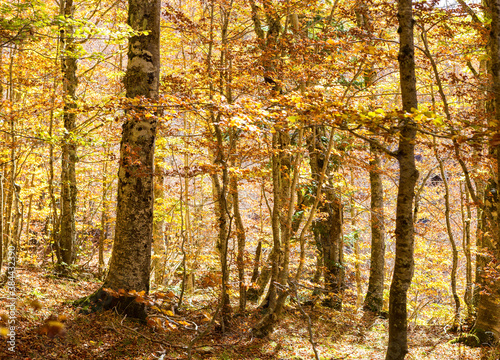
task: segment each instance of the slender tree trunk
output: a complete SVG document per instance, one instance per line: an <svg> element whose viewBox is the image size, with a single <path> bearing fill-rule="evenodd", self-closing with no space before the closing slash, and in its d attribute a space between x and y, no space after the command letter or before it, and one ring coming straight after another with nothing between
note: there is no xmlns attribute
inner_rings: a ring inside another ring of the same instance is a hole
<svg viewBox="0 0 500 360"><path fill-rule="evenodd" d="M400 124L400 133L397 157L399 164L399 178L397 202L395 235L396 241L396 249L394 271L390 289L389 312L389 339L386 360L403 360L408 352L407 335L407 292L410 286L413 274L414 262L414 240L413 205L415 186L418 176L415 164L414 140L416 136L416 130L409 118L402 118ZM412 0L398 0L398 10L400 45L398 58L400 71L400 82L403 107L403 111L410 113L418 107L415 71Z"/></svg>
<svg viewBox="0 0 500 360"><path fill-rule="evenodd" d="M13 212L14 204L16 197L16 182L17 164L16 155L15 118L14 114L10 114L9 121L11 135L10 164L10 175L9 184L6 202L5 223L4 221L5 227L4 233L6 236L2 247L7 248L13 241L13 223L14 217ZM14 52L16 48L15 46L10 49L9 76L9 85L8 98L13 104L15 100L14 98L13 69L15 54ZM6 253L2 254L5 258Z"/></svg>
<svg viewBox="0 0 500 360"><path fill-rule="evenodd" d="M22 231L23 221L23 211L24 205L20 198L21 187L19 184L15 184L14 187L15 192L14 193L14 198L12 220L12 231L10 245L16 249L16 257L17 255L17 251L19 248L21 235Z"/></svg>
<svg viewBox="0 0 500 360"><path fill-rule="evenodd" d="M232 196L233 204L233 211L236 228L237 244L237 262L239 285L239 292L240 296L239 301L239 311L244 313L246 305L246 296L245 273L245 267L244 256L246 239L245 234L245 230L241 216L239 206L238 181L236 174L232 174L230 180L230 192Z"/></svg>
<svg viewBox="0 0 500 360"><path fill-rule="evenodd" d="M32 194L34 183L35 174L33 171L32 175L29 188L30 190L30 194L28 200L28 210L26 222L26 227L25 238L28 242L30 238L30 231L31 231L30 227L32 211L33 193Z"/></svg>
<svg viewBox="0 0 500 360"><path fill-rule="evenodd" d="M457 293L457 278L458 258L458 250L454 239L450 216L450 195L448 182L444 168L443 162L439 155L436 144L434 142L434 148L435 156L438 162L441 176L443 180L443 184L445 189L444 200L445 198L445 217L447 234L452 248L452 267L450 277L450 279L452 294L455 304L455 311L452 331L456 331L458 328L460 320L460 299Z"/></svg>
<svg viewBox="0 0 500 360"><path fill-rule="evenodd" d="M385 257L385 235L384 214L383 189L382 178L380 172L381 168L380 159L377 149L371 144L371 155L369 177L370 177L371 195L370 213L371 219L370 223L371 227L371 245L370 268L370 272L368 288L364 303L364 309L377 313L382 312L383 302L384 279Z"/></svg>
<svg viewBox="0 0 500 360"><path fill-rule="evenodd" d="M358 212L355 205L354 194L352 194L350 200L351 231L353 235L354 248L355 262L355 270L356 292L356 310L359 309L363 301L362 292L361 270L360 266L361 262L360 257L360 246L359 244L360 240L358 231L357 226L357 220ZM351 170L351 185L354 186L354 177L352 167Z"/></svg>
<svg viewBox="0 0 500 360"><path fill-rule="evenodd" d="M5 193L4 188L5 174L5 164L2 164L2 169L0 175L0 275L2 269L3 261L4 245L3 247L4 241L4 207Z"/></svg>
<svg viewBox="0 0 500 360"><path fill-rule="evenodd" d="M256 250L254 261L254 266L252 274L251 283L254 284L257 280L259 277L259 267L262 250L262 240L259 240Z"/></svg>
<svg viewBox="0 0 500 360"><path fill-rule="evenodd" d="M105 160L102 166L102 188L101 207L102 205L101 214L101 230L99 242L98 257L98 275L101 280L104 276L105 267L104 256L104 248L105 242L107 235L107 226L108 210L109 206L108 205L107 194L109 186L108 181L108 173L107 175L108 162L107 162L109 151L109 147L106 147L104 152L105 156Z"/></svg>
<svg viewBox="0 0 500 360"><path fill-rule="evenodd" d="M4 237L4 216L5 194L4 190L5 190L4 186L5 176L5 164L2 164L2 167L0 175L0 275L2 274L3 256L3 251L4 247L3 245L5 240ZM2 103L4 98L3 77L3 44L0 48L0 103Z"/></svg>
<svg viewBox="0 0 500 360"><path fill-rule="evenodd" d="M260 261L262 253L262 238L260 238L256 249L254 261L254 266L251 280L252 288L248 289L246 295L248 300L254 300L259 299L253 293L255 289L254 287L259 277L259 269ZM259 209L260 229L260 233L262 237L264 224L263 217L263 210L262 212L263 204L264 192L265 190L262 184L261 189L260 204Z"/></svg>
<svg viewBox="0 0 500 360"><path fill-rule="evenodd" d="M76 127L76 90L78 83L78 79L76 75L77 65L77 60L74 54L76 48L73 41L73 25L66 25L61 30L61 41L63 82L64 110L63 117L64 121L65 133L64 141L62 146L61 183L61 213L59 237L59 243L60 247L59 252L61 256L57 261L63 271L75 261L76 255L75 242L76 238L75 221L77 189L76 182L75 164L77 159L76 146L72 139L74 135L73 133ZM62 6L62 14L68 21L72 20L74 11L73 0L65 0Z"/></svg>
<svg viewBox="0 0 500 360"><path fill-rule="evenodd" d="M164 182L165 178L162 169L157 162L156 167L154 195L157 209L160 209L160 214L155 217L153 231L153 250L152 267L154 274L154 281L157 287L163 284L164 266L165 248L164 231L165 233L164 208L163 203L165 195L164 194ZM186 202L186 207L188 207L187 200Z"/></svg>
<svg viewBox="0 0 500 360"><path fill-rule="evenodd" d="M477 220L476 225L476 262L474 270L474 285L472 297L472 303L475 310L475 314L477 313L477 309L481 287L481 274L484 268L486 262L483 253L483 237L486 230L485 210L480 206L476 206L476 216ZM480 200L484 201L486 188L482 180L475 181L476 189L476 193L475 200ZM471 200L474 200L470 189L467 185L467 194L471 196Z"/></svg>
<svg viewBox="0 0 500 360"><path fill-rule="evenodd" d="M471 233L470 224L472 217L471 208L469 202L469 194L467 188L460 183L460 187L462 224L463 229L462 236L462 245L465 256L466 274L466 283L464 296L464 300L467 310L467 316L466 321L470 324L472 320L473 314L472 292L473 288L472 277L472 267L471 244ZM463 199L465 194L465 200Z"/></svg>
<svg viewBox="0 0 500 360"><path fill-rule="evenodd" d="M222 179L219 179L219 174L213 174L212 177L214 186L215 210L217 219L218 231L217 248L219 253L221 264L222 281L221 292L221 311L223 332L229 324L229 316L231 311L228 287L229 280L228 257L228 248L230 225L230 220L228 217L228 206L227 196L229 188L229 181L228 172L223 152L223 142L222 133L218 125L214 125L217 139L217 153L214 163L218 165L222 166Z"/></svg>
<svg viewBox="0 0 500 360"><path fill-rule="evenodd" d="M296 190L301 159L300 153L295 156L294 161L286 151L290 146L291 140L288 129L273 133L272 145L273 197L272 225L273 235L273 249L270 256L271 264L271 282L266 300L268 307L267 314L253 327L252 332L258 337L264 337L273 331L273 327L280 318L285 301L288 295L288 291L284 289L288 286L289 270L290 240L292 232L293 217L296 199ZM302 128L299 132L297 148L301 148L303 133Z"/></svg>
<svg viewBox="0 0 500 360"><path fill-rule="evenodd" d="M116 291L122 289L126 291L149 292L151 251L153 232L154 176L154 150L157 122L156 113L145 107L130 105L123 128L118 176L118 189L115 239L107 277L102 287ZM147 34L132 36L129 40L127 71L124 80L127 98L131 99L141 96L154 101L158 98L160 62L160 0L129 0L128 25L135 31L147 31ZM90 299L93 310L104 308L116 308L130 317L145 319L146 313L144 304L136 302L134 297L124 296L116 298L100 288Z"/></svg>

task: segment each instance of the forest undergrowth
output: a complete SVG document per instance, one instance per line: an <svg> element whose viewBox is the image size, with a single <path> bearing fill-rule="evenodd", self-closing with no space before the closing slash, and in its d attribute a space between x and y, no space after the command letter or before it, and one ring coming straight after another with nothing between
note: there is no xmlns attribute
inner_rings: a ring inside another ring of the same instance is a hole
<svg viewBox="0 0 500 360"><path fill-rule="evenodd" d="M73 301L90 294L102 284L89 273L82 273L72 278L57 277L52 272L35 267L17 268L16 307L16 349L13 355L4 344L0 348L0 359L184 359L188 358L188 348L191 343L193 359L253 359L313 359L314 355L309 339L307 322L293 298L286 306L284 316L273 334L263 340L253 337L250 330L260 315L255 306L249 306L249 310L244 315L233 312L229 329L222 333L220 323L210 321L217 308L216 288L196 290L193 296L188 297L180 310L174 307L178 296L171 291L153 292L150 297L156 303L149 309L152 316L146 324L130 320L111 311L97 314L83 314L73 305ZM301 306L311 320L314 339L320 359L336 360L371 359L384 359L387 343L387 320L361 311L354 311L353 299L347 299L344 312L335 311L318 305ZM458 334L449 333L445 325L432 325L428 326L409 324L409 353L406 359L477 359L498 360L500 356L498 350L487 348L469 348L463 345L450 343ZM9 301L5 287L0 290L0 308L5 309ZM198 334L203 333L208 326L207 334L192 341ZM1 321L5 322L8 317L4 314Z"/></svg>

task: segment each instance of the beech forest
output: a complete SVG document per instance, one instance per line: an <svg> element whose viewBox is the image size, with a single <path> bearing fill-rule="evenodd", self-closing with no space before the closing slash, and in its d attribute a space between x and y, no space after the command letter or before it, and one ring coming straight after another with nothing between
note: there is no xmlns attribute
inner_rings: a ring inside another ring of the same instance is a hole
<svg viewBox="0 0 500 360"><path fill-rule="evenodd" d="M0 359L50 359L339 360L500 360L500 34L500 0L150 0L0 0Z"/></svg>

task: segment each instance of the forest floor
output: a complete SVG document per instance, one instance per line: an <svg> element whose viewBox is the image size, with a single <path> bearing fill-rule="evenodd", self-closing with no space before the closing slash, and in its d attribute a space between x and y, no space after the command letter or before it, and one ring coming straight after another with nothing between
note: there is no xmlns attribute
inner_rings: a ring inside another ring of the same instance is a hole
<svg viewBox="0 0 500 360"><path fill-rule="evenodd" d="M158 323L141 324L110 312L83 315L70 302L90 294L100 286L100 282L88 276L72 279L55 277L53 273L36 268L17 268L16 285L15 352L10 352L6 336L0 339L0 359L187 359L187 345L197 335L196 326L201 330L208 325L217 303L215 297L197 295L187 299L181 313L172 314L164 304L155 310L164 312L157 319L170 319L165 329L160 331ZM254 308L244 316L233 316L230 327L223 335L215 322L215 329L193 343L193 359L263 359L315 359L309 339L307 321L293 302L288 305L283 319L276 328L274 333L265 339L253 338L249 330L259 315ZM343 360L364 359L384 359L387 341L387 320L366 316L361 311L354 313L349 310L340 312L317 306L303 308L310 317L317 350L321 359ZM410 352L406 359L478 359L499 360L500 356L498 350L482 348L473 349L449 342L457 335L447 333L444 326L410 326L409 342ZM0 327L5 327L9 320L7 313L11 301L8 297L7 290L5 286L0 291L0 309L3 313ZM163 299L168 299L171 293L164 293Z"/></svg>

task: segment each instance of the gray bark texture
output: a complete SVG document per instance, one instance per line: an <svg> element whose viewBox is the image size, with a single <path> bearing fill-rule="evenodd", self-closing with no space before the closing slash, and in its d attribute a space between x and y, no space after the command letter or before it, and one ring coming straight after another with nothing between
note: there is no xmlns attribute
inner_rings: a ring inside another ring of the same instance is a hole
<svg viewBox="0 0 500 360"><path fill-rule="evenodd" d="M389 316L389 339L386 360L403 360L408 352L407 333L407 293L413 276L414 262L414 237L413 214L412 210L415 190L415 185L418 178L418 172L415 167L414 150L414 141L416 134L416 129L407 118L402 118L397 157L399 164L399 178L396 215L396 225L395 229L396 249L394 271L390 289ZM400 82L403 108L403 112L410 112L418 107L416 85L414 49L414 42L412 0L398 0L398 11L400 42L400 47L398 57L400 72Z"/></svg>
<svg viewBox="0 0 500 360"><path fill-rule="evenodd" d="M126 291L149 292L153 222L154 184L153 178L154 170L154 150L157 122L156 115L149 113L143 106L131 106L126 113L126 119L123 126L118 177L117 213L114 244L107 277L102 288L109 288L116 291L122 288ZM143 97L153 101L158 98L160 59L160 0L129 0L128 24L136 31L148 31L147 35L132 36L129 40L127 71L124 80L127 98ZM94 303L103 308L115 308L131 317L144 319L146 314L144 305L136 302L134 297L124 296L113 298L101 289L90 298Z"/></svg>
<svg viewBox="0 0 500 360"><path fill-rule="evenodd" d="M380 172L380 158L373 144L371 147L372 160L370 160L370 172L369 172L371 191L371 245L370 272L368 288L364 303L364 309L378 314L382 311L383 300L384 280L385 250L385 237L384 214L383 189L382 178Z"/></svg>

